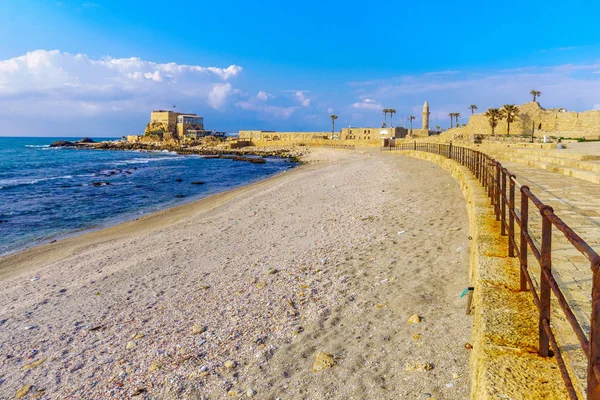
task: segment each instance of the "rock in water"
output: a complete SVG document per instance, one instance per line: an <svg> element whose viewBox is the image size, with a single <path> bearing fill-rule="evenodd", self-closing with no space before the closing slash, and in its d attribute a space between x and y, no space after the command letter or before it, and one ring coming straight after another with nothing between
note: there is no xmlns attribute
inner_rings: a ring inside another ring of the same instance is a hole
<svg viewBox="0 0 600 400"><path fill-rule="evenodd" d="M421 318L416 314L414 314L409 317L408 322L410 324L417 324L421 322Z"/></svg>
<svg viewBox="0 0 600 400"><path fill-rule="evenodd" d="M318 352L316 355L314 365L313 363L312 370L314 372L320 372L324 370L332 367L335 365L335 361L334 356L330 354L325 352Z"/></svg>
<svg viewBox="0 0 600 400"><path fill-rule="evenodd" d="M95 143L93 139L86 137L85 137L80 140L80 143Z"/></svg>
<svg viewBox="0 0 600 400"><path fill-rule="evenodd" d="M51 144L50 143L50 147L74 147L77 145L73 142L67 141L62 141L58 140L60 141L56 141Z"/></svg>
<svg viewBox="0 0 600 400"><path fill-rule="evenodd" d="M195 185L203 185L206 183L201 181L195 181L197 182L193 182L190 184Z"/></svg>

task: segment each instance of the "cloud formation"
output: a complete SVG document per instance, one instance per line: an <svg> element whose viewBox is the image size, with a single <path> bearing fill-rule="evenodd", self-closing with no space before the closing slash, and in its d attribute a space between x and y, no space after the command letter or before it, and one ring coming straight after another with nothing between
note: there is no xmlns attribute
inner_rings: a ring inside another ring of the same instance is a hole
<svg viewBox="0 0 600 400"><path fill-rule="evenodd" d="M204 101L213 108L222 108L234 90L229 80L239 75L242 71L242 67L234 65L224 68L168 63L161 64L136 58L111 58L93 59L83 54L72 54L55 50L36 50L19 57L0 61L0 102L5 110L9 107L13 115L23 112L43 112L51 108L60 115L82 114L86 115L118 109L146 109L155 105L170 106L171 102L191 102Z"/></svg>
<svg viewBox="0 0 600 400"><path fill-rule="evenodd" d="M297 91L295 94L296 99L300 102L303 107L307 107L310 105L311 99L305 96L303 91Z"/></svg>
<svg viewBox="0 0 600 400"><path fill-rule="evenodd" d="M470 115L469 104L477 104L481 113L490 107L500 107L505 104L521 104L532 100L528 92L532 89L540 90L543 94L538 100L546 108L564 107L570 110L584 111L597 107L600 102L600 78L597 73L600 69L598 62L587 64L568 64L545 67L527 67L515 69L470 72L464 71L445 71L395 77L359 82L352 82L348 84L360 101L353 103L347 110L348 114L353 109L371 110L372 119L379 118L374 111L381 111L382 106L397 109L399 116L419 115L424 101L428 100L431 110L431 123L444 125L449 125L448 112L461 112L466 120Z"/></svg>

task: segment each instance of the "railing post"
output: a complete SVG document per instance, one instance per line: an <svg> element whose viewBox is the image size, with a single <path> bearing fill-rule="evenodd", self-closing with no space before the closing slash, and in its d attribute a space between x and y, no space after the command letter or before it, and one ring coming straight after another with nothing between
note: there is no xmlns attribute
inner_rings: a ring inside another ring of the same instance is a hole
<svg viewBox="0 0 600 400"><path fill-rule="evenodd" d="M514 219L515 207L515 184L514 180L516 176L511 174L509 177L509 225L508 229L509 237L509 257L515 257L514 247L514 243L516 243L514 228L515 218Z"/></svg>
<svg viewBox="0 0 600 400"><path fill-rule="evenodd" d="M414 149L416 152L417 148L417 143L415 139L414 144Z"/></svg>
<svg viewBox="0 0 600 400"><path fill-rule="evenodd" d="M453 148L452 145L452 141L450 141L449 146L449 158L453 159L452 148Z"/></svg>
<svg viewBox="0 0 600 400"><path fill-rule="evenodd" d="M500 173L501 166L497 161L495 164L496 174L495 185L494 183L495 189L495 212L496 220L499 221L500 219L500 200L501 194Z"/></svg>
<svg viewBox="0 0 600 400"><path fill-rule="evenodd" d="M521 267L520 270L520 290L523 291L527 290L527 281L526 276L528 265L527 255L528 249L527 237L528 233L528 208L529 200L526 192L530 189L526 186L522 186L520 192L521 197L520 220L520 263Z"/></svg>
<svg viewBox="0 0 600 400"><path fill-rule="evenodd" d="M501 235L506 237L506 180L506 170L503 168L501 172L501 228Z"/></svg>
<svg viewBox="0 0 600 400"><path fill-rule="evenodd" d="M590 334L589 345L588 366L587 389L587 399L600 399L600 340L600 259L591 260L591 269L593 273L592 300L592 309L590 321Z"/></svg>
<svg viewBox="0 0 600 400"><path fill-rule="evenodd" d="M550 324L550 287L547 276L551 274L551 254L552 224L550 220L546 215L546 211L552 213L553 209L549 206L543 206L540 210L542 217L542 233L541 254L540 265L541 269L540 278L540 304L539 327L539 354L544 357L549 356L549 338L546 333L543 325L545 320Z"/></svg>

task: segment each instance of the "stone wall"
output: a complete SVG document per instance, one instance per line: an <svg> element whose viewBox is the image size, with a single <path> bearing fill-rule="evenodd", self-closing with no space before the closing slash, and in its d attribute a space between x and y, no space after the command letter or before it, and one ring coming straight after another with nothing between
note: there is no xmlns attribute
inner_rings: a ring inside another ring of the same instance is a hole
<svg viewBox="0 0 600 400"><path fill-rule="evenodd" d="M300 142L308 140L321 139L326 139L331 136L331 132L286 132L264 131L256 130L258 131L247 130L249 131L239 131L239 140L262 141L296 141Z"/></svg>
<svg viewBox="0 0 600 400"><path fill-rule="evenodd" d="M341 128L340 140L376 140L388 138L402 138L407 136L408 130L400 127L390 128L355 127L350 128Z"/></svg>
<svg viewBox="0 0 600 400"><path fill-rule="evenodd" d="M536 102L530 102L519 106L519 114L515 121L511 123L510 134L531 134L532 126L535 127L535 136L545 135L578 138L583 137L594 138L600 136L600 110L593 110L581 112L560 112L559 109L552 109L548 110L544 109ZM481 134L488 135L492 133L490 125L485 113L480 113L470 116L466 130L460 127L461 133L474 134ZM500 135L507 135L507 121L504 119L500 121L495 129L495 134ZM447 131L459 133L457 129Z"/></svg>

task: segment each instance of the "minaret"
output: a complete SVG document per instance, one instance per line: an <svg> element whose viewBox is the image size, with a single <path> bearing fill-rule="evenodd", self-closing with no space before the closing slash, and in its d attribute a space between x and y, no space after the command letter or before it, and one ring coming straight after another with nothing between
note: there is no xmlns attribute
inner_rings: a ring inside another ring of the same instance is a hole
<svg viewBox="0 0 600 400"><path fill-rule="evenodd" d="M428 135L429 133L429 114L430 116L429 106L427 101L424 102L424 103L422 115L422 129L424 133L424 134Z"/></svg>

